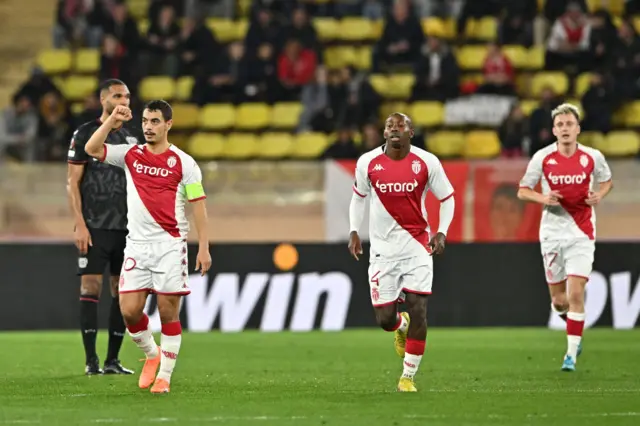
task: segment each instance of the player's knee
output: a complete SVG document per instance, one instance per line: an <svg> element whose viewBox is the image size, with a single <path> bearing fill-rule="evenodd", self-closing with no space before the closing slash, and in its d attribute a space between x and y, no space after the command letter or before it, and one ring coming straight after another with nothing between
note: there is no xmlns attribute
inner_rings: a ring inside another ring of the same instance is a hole
<svg viewBox="0 0 640 426"><path fill-rule="evenodd" d="M554 309L558 312L566 312L569 304L567 299L566 294L560 294L558 295L554 295L552 298L552 303L554 307Z"/></svg>
<svg viewBox="0 0 640 426"><path fill-rule="evenodd" d="M81 279L81 294L85 295L89 295L99 297L101 292L102 276L96 275L84 275Z"/></svg>
<svg viewBox="0 0 640 426"><path fill-rule="evenodd" d="M119 291L118 293L119 281L119 277L111 277L110 282L110 286L111 296L114 297L118 297Z"/></svg>

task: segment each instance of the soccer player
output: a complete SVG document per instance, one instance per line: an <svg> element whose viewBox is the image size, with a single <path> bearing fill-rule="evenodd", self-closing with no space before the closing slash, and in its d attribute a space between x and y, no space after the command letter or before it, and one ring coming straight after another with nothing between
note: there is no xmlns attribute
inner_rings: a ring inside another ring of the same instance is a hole
<svg viewBox="0 0 640 426"><path fill-rule="evenodd" d="M534 154L520 183L518 198L544 205L540 228L541 249L553 310L566 320L567 350L561 369L565 371L574 371L581 346L585 317L585 288L591 272L595 249L595 207L612 189L612 174L601 151L578 144L577 139L580 129L578 108L571 104L562 104L552 111L553 133L558 141L538 151ZM534 190L540 180L542 184L542 194Z"/></svg>
<svg viewBox="0 0 640 426"><path fill-rule="evenodd" d="M156 100L147 104L143 112L142 124L146 144L135 146L105 144L111 129L131 119L131 111L125 106L116 107L110 116L91 137L85 147L86 153L102 162L124 168L127 180L128 230L124 262L120 280L120 303L127 328L134 342L147 355L139 380L139 388L151 388L151 393L169 393L171 378L181 345L181 324L179 318L181 297L190 294L187 255L187 234L190 226L185 213L185 201L191 202L199 239L199 248L195 267L204 275L212 265L208 244L207 217L201 171L193 158L170 143L167 138L172 122L172 109L166 101ZM156 293L162 327L160 348L156 343L149 327L149 318L143 313L148 293Z"/></svg>
<svg viewBox="0 0 640 426"><path fill-rule="evenodd" d="M107 122L110 115L117 106L128 107L130 100L130 93L126 85L120 80L112 79L102 83L100 89L100 99L102 106L101 117L80 126L73 134L68 153L68 195L75 222L75 242L79 251L78 264L78 273L81 277L80 292L80 324L86 359L85 374L133 374L132 370L124 368L118 359L125 331L125 325L121 314L118 293L118 282L123 260L127 229L126 178L122 169L94 161L85 153L85 144L98 127ZM98 303L102 289L103 276L108 263L111 275L110 284L112 297L109 321L109 339L107 356L102 371L96 351L96 341L98 326ZM115 124L109 128L107 140L110 144L128 147L139 143L134 135L120 124Z"/></svg>
<svg viewBox="0 0 640 426"><path fill-rule="evenodd" d="M414 379L424 353L427 333L427 297L431 294L433 274L432 254L443 254L448 229L454 214L454 191L439 160L432 154L410 144L414 131L410 118L403 113L394 113L386 119L384 134L386 144L362 155L357 162L353 197L350 206L350 230L349 251L357 260L362 251L361 242L358 233L363 220L365 208L365 197L370 196L370 265L368 270L371 298L377 322L384 330L395 332L395 344L398 355L404 358L404 369L396 390L403 392L417 392ZM441 201L439 227L436 234L429 240L431 233L427 219L425 200L428 189ZM406 312L398 313L398 302L406 302Z"/></svg>

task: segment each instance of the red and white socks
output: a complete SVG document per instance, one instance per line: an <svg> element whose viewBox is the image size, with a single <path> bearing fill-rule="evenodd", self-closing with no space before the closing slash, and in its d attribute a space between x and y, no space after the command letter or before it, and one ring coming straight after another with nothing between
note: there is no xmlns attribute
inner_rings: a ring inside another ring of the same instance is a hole
<svg viewBox="0 0 640 426"><path fill-rule="evenodd" d="M395 331L397 330L404 334L406 334L407 333L409 324L407 320L404 316L399 313L397 313L397 321L395 325L392 329L386 331Z"/></svg>
<svg viewBox="0 0 640 426"><path fill-rule="evenodd" d="M175 367L181 344L182 332L180 321L176 321L170 323L162 324L161 347L161 359L159 371L157 377L159 379L163 379L170 382L173 371Z"/></svg>
<svg viewBox="0 0 640 426"><path fill-rule="evenodd" d="M417 372L423 355L425 350L426 340L417 340L408 338L406 343L405 350L405 354L403 364L404 367L402 377L405 378L413 379Z"/></svg>
<svg viewBox="0 0 640 426"><path fill-rule="evenodd" d="M567 315L566 325L567 337L567 355L573 357L571 358L575 361L577 357L577 353L582 337L584 327L585 317L586 317L585 313L568 312Z"/></svg>
<svg viewBox="0 0 640 426"><path fill-rule="evenodd" d="M149 327L149 317L144 313L139 322L133 325L128 325L127 328L134 342L145 354L149 358L154 358L158 356L158 347L154 339L152 332Z"/></svg>

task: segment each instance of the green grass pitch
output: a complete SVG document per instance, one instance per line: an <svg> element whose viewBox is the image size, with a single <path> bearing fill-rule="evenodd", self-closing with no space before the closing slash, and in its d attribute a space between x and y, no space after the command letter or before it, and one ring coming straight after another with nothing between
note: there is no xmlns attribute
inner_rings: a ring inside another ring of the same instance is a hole
<svg viewBox="0 0 640 426"><path fill-rule="evenodd" d="M616 331L605 329L587 330L577 373L564 373L559 370L566 343L564 333L542 329L431 329L426 352L417 379L418 394L401 394L394 391L403 365L393 348L393 335L379 330L357 330L338 333L289 333L185 334L170 395L153 395L137 388L137 376L84 377L80 332L0 333L0 346L4 354L0 367L0 425L197 425L299 426L306 425L430 425L599 425L640 425L640 330ZM123 363L139 372L141 354L127 336L121 356ZM100 332L99 355L106 353L106 332Z"/></svg>

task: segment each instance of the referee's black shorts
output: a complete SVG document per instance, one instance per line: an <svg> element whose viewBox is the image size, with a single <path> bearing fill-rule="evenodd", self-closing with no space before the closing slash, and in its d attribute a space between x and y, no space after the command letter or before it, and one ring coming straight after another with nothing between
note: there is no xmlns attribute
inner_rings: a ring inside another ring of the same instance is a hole
<svg viewBox="0 0 640 426"><path fill-rule="evenodd" d="M127 231L108 230L96 229L88 229L91 235L92 245L88 247L88 254L78 256L78 275L100 275L104 274L108 263L111 276L119 276L124 260L124 252L126 241Z"/></svg>

